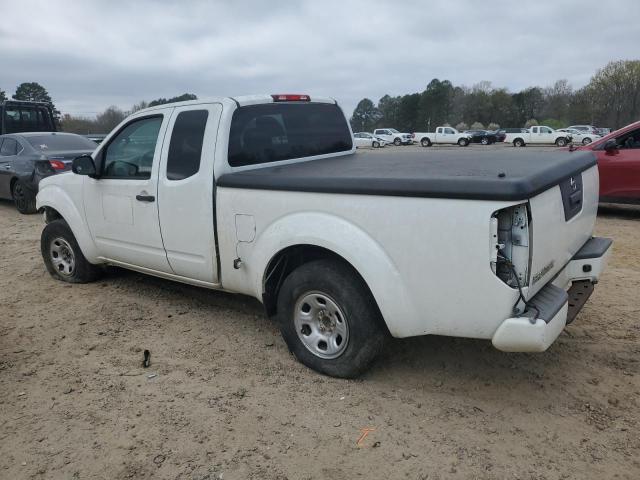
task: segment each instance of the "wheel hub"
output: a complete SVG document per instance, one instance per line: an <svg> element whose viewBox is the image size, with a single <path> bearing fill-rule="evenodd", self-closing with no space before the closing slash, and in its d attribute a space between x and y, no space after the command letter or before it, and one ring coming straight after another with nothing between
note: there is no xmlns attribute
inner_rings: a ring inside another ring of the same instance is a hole
<svg viewBox="0 0 640 480"><path fill-rule="evenodd" d="M349 330L347 319L335 300L323 292L313 291L301 295L296 303L294 310L294 322L297 334L304 346L313 354L324 359L331 359L336 358L344 352L348 344Z"/></svg>
<svg viewBox="0 0 640 480"><path fill-rule="evenodd" d="M74 273L75 267L75 255L71 246L64 238L59 237L52 240L49 251L51 262L59 274L66 276L70 276Z"/></svg>

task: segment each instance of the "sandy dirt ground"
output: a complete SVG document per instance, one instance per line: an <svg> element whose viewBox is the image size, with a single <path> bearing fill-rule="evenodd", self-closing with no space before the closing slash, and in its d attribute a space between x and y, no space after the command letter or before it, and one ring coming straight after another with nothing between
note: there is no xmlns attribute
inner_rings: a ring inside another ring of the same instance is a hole
<svg viewBox="0 0 640 480"><path fill-rule="evenodd" d="M114 268L98 283L72 286L52 279L46 272L39 253L40 215L20 216L8 202L0 202L0 477L4 479L299 479L614 479L640 479L640 207L601 207L596 232L616 240L609 267L587 306L545 354L508 354L495 351L488 341L427 337L391 341L378 362L363 378L353 381L327 378L305 368L292 358L273 324L263 316L260 305L252 299L180 285ZM151 368L141 368L143 349L151 350ZM358 444L364 428L372 429Z"/></svg>

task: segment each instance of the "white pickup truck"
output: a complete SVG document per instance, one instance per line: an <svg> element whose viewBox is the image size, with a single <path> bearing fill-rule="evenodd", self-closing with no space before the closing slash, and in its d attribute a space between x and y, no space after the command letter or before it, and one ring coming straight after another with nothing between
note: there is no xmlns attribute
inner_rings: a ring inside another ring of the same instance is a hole
<svg viewBox="0 0 640 480"><path fill-rule="evenodd" d="M327 375L355 377L371 363L388 336L403 337L431 334L488 339L501 351L545 351L585 303L603 269L611 240L592 237L598 202L598 172L594 156L586 152L529 153L514 156L504 152L445 152L428 159L415 150L370 156L356 155L349 124L335 100L298 95L260 95L163 105L135 112L114 129L92 154L75 158L71 172L46 178L41 182L36 204L45 216L40 248L47 269L55 279L75 283L94 281L108 264L202 287L250 295L263 302L268 316L275 318L289 348L302 363Z"/></svg>
<svg viewBox="0 0 640 480"><path fill-rule="evenodd" d="M457 144L460 146L468 146L471 140L471 135L459 131L452 127L442 126L436 128L436 131L432 133L418 132L413 133L413 141L418 143L423 147L428 147L434 144Z"/></svg>
<svg viewBox="0 0 640 480"><path fill-rule="evenodd" d="M556 131L550 127L546 126L532 126L526 132L512 133L507 133L504 142L513 144L516 147L523 147L529 144L535 144L539 145L544 144L552 145L554 144L559 147L563 147L571 143L572 139L571 134L563 131Z"/></svg>

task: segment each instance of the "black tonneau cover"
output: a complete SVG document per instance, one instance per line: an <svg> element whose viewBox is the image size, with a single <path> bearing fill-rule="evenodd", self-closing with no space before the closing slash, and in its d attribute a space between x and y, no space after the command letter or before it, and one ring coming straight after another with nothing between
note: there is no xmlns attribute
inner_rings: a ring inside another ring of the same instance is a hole
<svg viewBox="0 0 640 480"><path fill-rule="evenodd" d="M338 157L242 171L223 175L217 181L218 187L351 194L493 200L524 200L532 197L554 185L595 165L596 159L591 152L574 152L553 150L546 152L507 148L502 151L480 151L455 147L455 151L413 151L386 153L359 153Z"/></svg>

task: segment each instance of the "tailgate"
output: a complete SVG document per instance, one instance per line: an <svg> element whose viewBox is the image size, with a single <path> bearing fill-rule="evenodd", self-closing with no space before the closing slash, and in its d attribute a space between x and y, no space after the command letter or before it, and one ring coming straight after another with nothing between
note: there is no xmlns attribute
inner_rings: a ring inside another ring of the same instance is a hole
<svg viewBox="0 0 640 480"><path fill-rule="evenodd" d="M597 216L599 179L596 165L586 170L566 178L557 185L530 199L531 217L531 241L532 247L530 275L527 297L533 296L560 271L564 268L578 250L591 238Z"/></svg>

